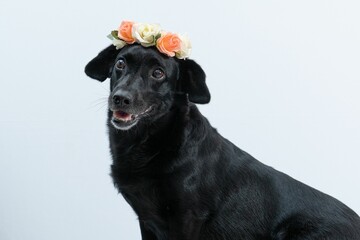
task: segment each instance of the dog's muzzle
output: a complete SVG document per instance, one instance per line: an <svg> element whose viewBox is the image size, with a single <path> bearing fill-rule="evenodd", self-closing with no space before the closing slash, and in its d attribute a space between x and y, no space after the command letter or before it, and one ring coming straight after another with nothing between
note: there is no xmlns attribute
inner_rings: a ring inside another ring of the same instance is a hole
<svg viewBox="0 0 360 240"><path fill-rule="evenodd" d="M127 130L136 125L139 120L146 115L153 109L153 105L148 107L143 110L138 111L134 104L134 99L131 94L124 91L117 91L109 97L109 108L113 113L112 117L111 122L115 128L122 130Z"/></svg>

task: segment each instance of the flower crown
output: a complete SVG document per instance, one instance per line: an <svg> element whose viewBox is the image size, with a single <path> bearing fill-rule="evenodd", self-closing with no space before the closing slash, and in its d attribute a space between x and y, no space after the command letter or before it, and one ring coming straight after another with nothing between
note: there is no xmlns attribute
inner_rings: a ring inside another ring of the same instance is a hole
<svg viewBox="0 0 360 240"><path fill-rule="evenodd" d="M113 41L113 45L118 49L122 48L128 44L134 44L135 42L145 47L155 46L160 52L170 57L176 57L180 59L184 59L188 58L191 52L191 44L189 38L185 35L180 35L168 32L163 31L159 25L155 24L137 23L129 21L123 21L117 30L112 31L108 37Z"/></svg>

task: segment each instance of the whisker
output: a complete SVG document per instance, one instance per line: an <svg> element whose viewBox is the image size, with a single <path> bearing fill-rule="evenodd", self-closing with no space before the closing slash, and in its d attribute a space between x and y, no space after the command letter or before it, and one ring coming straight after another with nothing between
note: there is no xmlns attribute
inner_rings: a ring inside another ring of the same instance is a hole
<svg viewBox="0 0 360 240"><path fill-rule="evenodd" d="M107 102L104 102L106 103L102 103L104 104L100 106L96 111L97 112L101 110L105 107L107 106ZM97 104L100 105L100 104L101 103Z"/></svg>
<svg viewBox="0 0 360 240"><path fill-rule="evenodd" d="M108 100L108 98L107 97L104 97L100 98L92 102L88 108L89 109L94 108L100 105L104 105L107 104Z"/></svg>

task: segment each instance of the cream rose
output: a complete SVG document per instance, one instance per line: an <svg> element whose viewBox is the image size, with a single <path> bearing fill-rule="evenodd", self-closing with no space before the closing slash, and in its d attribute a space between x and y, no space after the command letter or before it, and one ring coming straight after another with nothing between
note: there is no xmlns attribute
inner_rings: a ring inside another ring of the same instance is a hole
<svg viewBox="0 0 360 240"><path fill-rule="evenodd" d="M176 52L176 57L180 59L184 59L189 58L189 57L191 53L192 48L190 40L187 35L180 35L179 37L181 41L181 43L180 50Z"/></svg>
<svg viewBox="0 0 360 240"><path fill-rule="evenodd" d="M161 29L159 25L155 24L135 23L133 26L132 31L132 35L138 43L145 47L154 46L156 43L157 37L160 35Z"/></svg>

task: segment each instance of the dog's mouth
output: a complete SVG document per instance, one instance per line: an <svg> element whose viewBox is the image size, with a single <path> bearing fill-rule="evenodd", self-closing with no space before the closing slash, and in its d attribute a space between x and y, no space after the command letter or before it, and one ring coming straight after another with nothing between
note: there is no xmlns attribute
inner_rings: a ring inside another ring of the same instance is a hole
<svg viewBox="0 0 360 240"><path fill-rule="evenodd" d="M138 121L147 114L149 114L153 108L152 105L142 112L135 114L129 113L121 110L117 110L113 111L112 121L111 121L115 128L122 129L120 130L125 130L129 129L134 126L135 126Z"/></svg>
<svg viewBox="0 0 360 240"><path fill-rule="evenodd" d="M123 121L125 122L129 121L134 120L135 116L135 115L119 110L120 111L114 111L113 114L113 118L119 121Z"/></svg>

